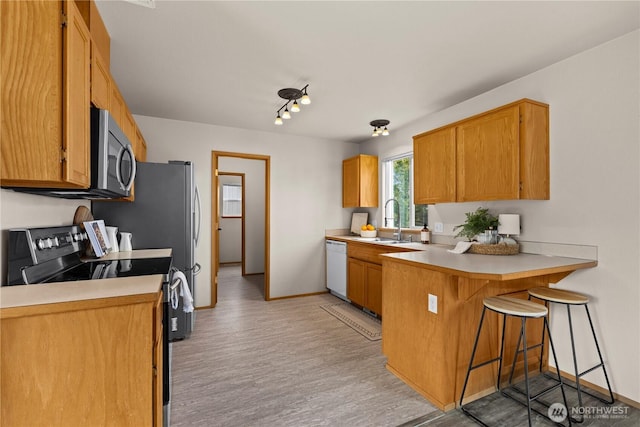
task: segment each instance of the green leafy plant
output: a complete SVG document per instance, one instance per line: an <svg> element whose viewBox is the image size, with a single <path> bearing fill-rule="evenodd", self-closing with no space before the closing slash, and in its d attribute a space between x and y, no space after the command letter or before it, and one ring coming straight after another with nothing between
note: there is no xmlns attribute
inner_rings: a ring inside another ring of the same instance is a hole
<svg viewBox="0 0 640 427"><path fill-rule="evenodd" d="M495 216L489 213L488 209L479 207L475 212L466 212L466 219L465 223L454 227L453 230L461 229L460 230L455 237L464 237L471 241L475 238L475 236L483 232L491 227L496 229L499 224L498 217Z"/></svg>

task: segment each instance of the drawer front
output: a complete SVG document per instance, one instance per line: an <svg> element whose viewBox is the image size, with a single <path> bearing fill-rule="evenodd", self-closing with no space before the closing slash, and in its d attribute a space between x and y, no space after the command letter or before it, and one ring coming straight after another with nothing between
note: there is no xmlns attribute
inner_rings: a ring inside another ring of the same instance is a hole
<svg viewBox="0 0 640 427"><path fill-rule="evenodd" d="M407 252L413 251L412 249L396 247L389 245L379 245L371 243L353 243L349 242L347 247L348 257L358 259L376 264L381 265L382 261L379 255L388 253Z"/></svg>

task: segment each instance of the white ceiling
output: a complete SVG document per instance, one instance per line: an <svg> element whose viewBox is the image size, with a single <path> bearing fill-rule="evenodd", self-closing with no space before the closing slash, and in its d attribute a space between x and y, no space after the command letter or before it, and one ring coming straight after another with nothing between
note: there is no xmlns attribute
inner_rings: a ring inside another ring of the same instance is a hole
<svg viewBox="0 0 640 427"><path fill-rule="evenodd" d="M157 1L153 9L121 1L96 1L111 37L111 70L133 114L266 131L358 142L370 137L369 121L382 118L390 120L390 132L416 119L475 96L640 27L640 1L537 2L339 1ZM285 102L276 93L284 87L300 88L308 83L312 102L280 127L273 124L276 112Z"/></svg>

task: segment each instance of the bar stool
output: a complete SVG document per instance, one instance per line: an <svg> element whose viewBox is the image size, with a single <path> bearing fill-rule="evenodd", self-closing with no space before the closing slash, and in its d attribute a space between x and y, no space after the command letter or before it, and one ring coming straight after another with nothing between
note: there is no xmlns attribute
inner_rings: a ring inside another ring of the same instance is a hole
<svg viewBox="0 0 640 427"><path fill-rule="evenodd" d="M528 291L529 295L529 299L534 298L544 301L546 308L551 301L551 303L562 304L566 306L568 318L576 386L567 383L567 385L577 390L578 404L581 409L582 406L582 397L581 392L587 394L606 404L610 404L614 403L614 398L594 328L588 307L589 297L585 295L574 292L563 290L547 288L533 288ZM582 372L579 372L577 361L571 313L571 306L578 306L580 305L584 306L587 316L600 363ZM599 368L602 368L607 385L609 396L608 400L581 389L580 382L580 377ZM542 340L544 344L544 331L543 329ZM578 422L582 422L583 418L582 415Z"/></svg>
<svg viewBox="0 0 640 427"><path fill-rule="evenodd" d="M560 386L562 392L565 414L571 427L571 419L568 413L566 397L564 392L563 381L558 371L558 383L546 388L535 395L531 396L527 361L527 350L541 345L539 344L527 348L526 333L526 319L543 318L544 328L549 332L548 317L548 309L544 305L525 300L503 296L487 297L483 301L483 308L469 364L460 399L460 408L465 414L484 426L488 426L475 415L469 412L463 403L465 393L471 371L499 360L496 389L504 395L527 407L529 427L532 425L531 412L533 411L550 420L549 416L531 407L531 402ZM522 350L517 346L516 357L520 352L524 353L525 367L524 371L526 403L503 392L500 386L503 359L506 319L508 315L521 318L521 328L518 343L523 342ZM480 336L485 315L487 309L502 315L502 333L499 357L473 365ZM555 360L556 356L552 340L549 334L549 342Z"/></svg>

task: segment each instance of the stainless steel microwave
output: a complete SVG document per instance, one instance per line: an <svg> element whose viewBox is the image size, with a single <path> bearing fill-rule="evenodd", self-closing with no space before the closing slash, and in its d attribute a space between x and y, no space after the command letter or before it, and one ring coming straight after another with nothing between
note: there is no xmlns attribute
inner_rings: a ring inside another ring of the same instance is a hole
<svg viewBox="0 0 640 427"><path fill-rule="evenodd" d="M70 199L108 199L126 197L130 195L130 191L135 179L136 169L136 164L132 146L127 137L107 110L91 107L91 185L89 189L59 189L13 188L17 191Z"/></svg>

